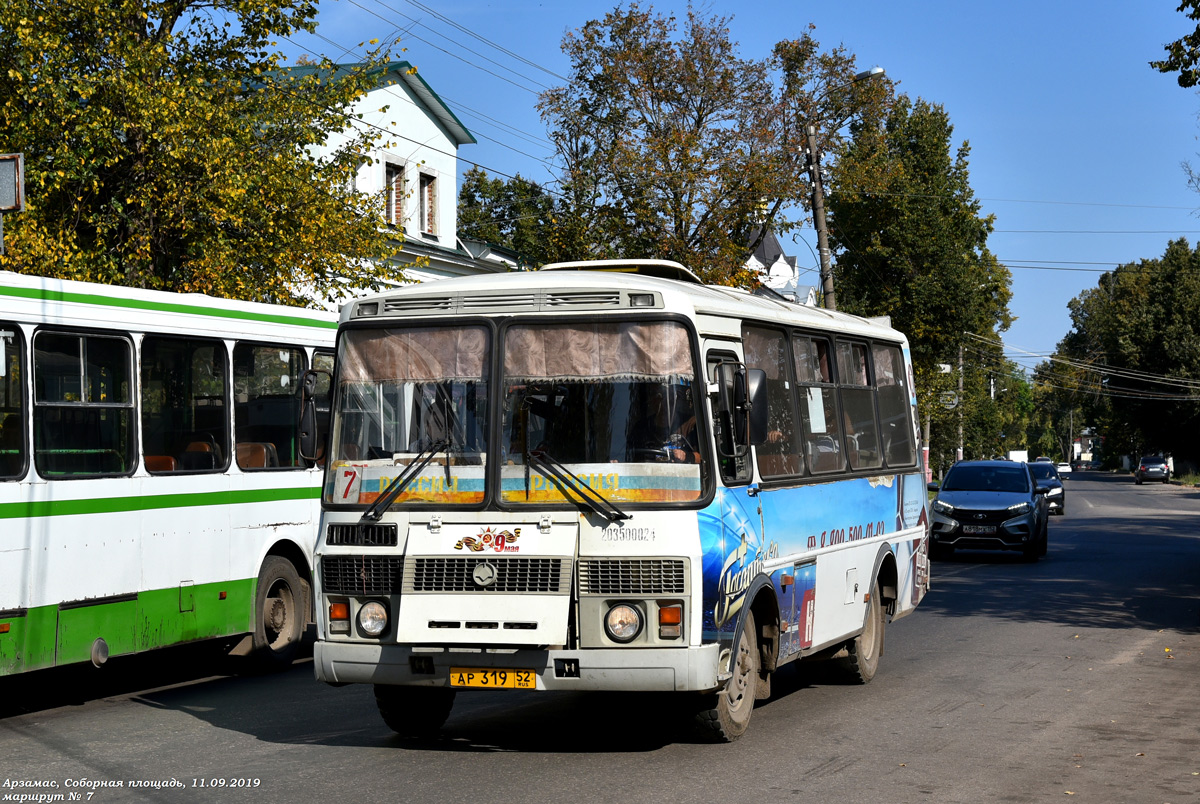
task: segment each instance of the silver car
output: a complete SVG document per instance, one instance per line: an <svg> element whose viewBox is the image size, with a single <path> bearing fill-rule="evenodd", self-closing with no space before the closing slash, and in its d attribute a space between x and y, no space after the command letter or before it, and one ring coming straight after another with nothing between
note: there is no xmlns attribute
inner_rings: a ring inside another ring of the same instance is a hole
<svg viewBox="0 0 1200 804"><path fill-rule="evenodd" d="M1048 541L1048 487L1035 479L1027 463L1008 461L965 461L953 465L941 484L929 483L929 489L938 493L932 504L932 545L935 554L946 555L956 548L1018 550L1022 552L1026 560L1033 561L1046 554Z"/></svg>
<svg viewBox="0 0 1200 804"><path fill-rule="evenodd" d="M1158 481L1164 483L1169 482L1170 470L1165 458L1157 456L1147 456L1140 459L1135 475L1135 482L1140 485L1145 481Z"/></svg>

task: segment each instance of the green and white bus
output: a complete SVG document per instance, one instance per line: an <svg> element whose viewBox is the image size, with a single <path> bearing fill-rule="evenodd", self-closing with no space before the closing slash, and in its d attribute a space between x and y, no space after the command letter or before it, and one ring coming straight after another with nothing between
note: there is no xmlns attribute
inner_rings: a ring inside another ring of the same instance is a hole
<svg viewBox="0 0 1200 804"><path fill-rule="evenodd" d="M715 739L734 740L746 730L755 701L769 696L773 673L788 662L825 658L839 661L855 682L870 681L879 666L886 623L913 612L928 588L928 513L908 343L889 323L801 306L779 297L705 285L681 264L649 260L557 264L535 272L454 279L359 300L342 308L321 527L316 549L316 677L330 683L371 683L383 718L398 733L429 735L446 721L458 690L662 691L694 706L697 725Z"/></svg>
<svg viewBox="0 0 1200 804"><path fill-rule="evenodd" d="M196 640L244 635L235 649L281 663L291 661L310 619L312 553L322 469L299 456L299 386L305 370L332 368L336 315L329 312L0 273L0 676L88 661L101 666L108 658Z"/></svg>

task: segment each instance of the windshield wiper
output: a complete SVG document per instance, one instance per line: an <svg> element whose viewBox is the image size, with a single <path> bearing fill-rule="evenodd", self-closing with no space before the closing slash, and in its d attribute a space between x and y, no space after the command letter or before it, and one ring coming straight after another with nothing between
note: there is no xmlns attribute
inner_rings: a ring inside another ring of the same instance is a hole
<svg viewBox="0 0 1200 804"><path fill-rule="evenodd" d="M371 506L364 513L359 523L377 522L394 501L424 469L437 453L447 449L450 442L446 439L442 439L435 442L416 456L403 473L393 479ZM447 455L447 464L450 462Z"/></svg>
<svg viewBox="0 0 1200 804"><path fill-rule="evenodd" d="M632 518L589 486L582 479L572 472L560 461L545 451L530 451L527 455L526 472L531 465L544 475L550 478L570 502L586 512L595 513L610 522L620 522ZM568 488L578 494L578 499L567 492Z"/></svg>

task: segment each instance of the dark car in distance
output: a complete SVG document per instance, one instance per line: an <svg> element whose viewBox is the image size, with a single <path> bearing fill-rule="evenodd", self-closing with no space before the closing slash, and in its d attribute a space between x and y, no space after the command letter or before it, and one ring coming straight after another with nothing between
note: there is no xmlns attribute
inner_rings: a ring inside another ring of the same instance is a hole
<svg viewBox="0 0 1200 804"><path fill-rule="evenodd" d="M1027 561L1035 561L1047 552L1049 507L1047 497L1050 488L1036 480L1028 463L995 460L958 462L948 471L941 484L930 482L928 490L938 492L931 506L932 514L931 542L935 554L945 555L957 548L1014 550L1021 552Z"/></svg>
<svg viewBox="0 0 1200 804"><path fill-rule="evenodd" d="M1050 514L1065 515L1065 489L1063 481L1069 478L1069 475L1062 475L1054 464L1042 462L1036 462L1029 465L1037 484L1047 486L1046 498Z"/></svg>
<svg viewBox="0 0 1200 804"><path fill-rule="evenodd" d="M1146 456L1141 458L1135 474L1135 482L1140 485L1145 481L1158 481L1164 483L1169 482L1170 470L1165 458L1157 456Z"/></svg>

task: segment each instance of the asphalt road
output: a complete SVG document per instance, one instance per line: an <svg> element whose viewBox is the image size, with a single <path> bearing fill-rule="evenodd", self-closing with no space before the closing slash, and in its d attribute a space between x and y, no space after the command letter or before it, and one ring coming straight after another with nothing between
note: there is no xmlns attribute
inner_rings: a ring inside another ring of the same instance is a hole
<svg viewBox="0 0 1200 804"><path fill-rule="evenodd" d="M730 746L696 743L661 698L561 694L462 694L440 741L414 744L394 737L379 719L368 687L331 688L314 682L308 661L276 676L232 675L210 648L189 648L112 662L101 672L79 667L0 681L0 793L75 793L93 802L525 802L911 802L1186 802L1200 797L1200 489L1134 484L1129 477L1084 472L1067 482L1068 514L1051 521L1049 555L1032 566L1015 554L961 553L933 565L934 590L914 615L888 627L880 674L866 687L846 685L822 666L791 665L777 676L772 699L760 703L747 736ZM3 788L12 781L56 781L58 788ZM118 781L126 786L93 790L90 783ZM130 781L160 785L131 788Z"/></svg>

